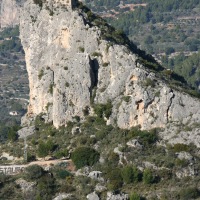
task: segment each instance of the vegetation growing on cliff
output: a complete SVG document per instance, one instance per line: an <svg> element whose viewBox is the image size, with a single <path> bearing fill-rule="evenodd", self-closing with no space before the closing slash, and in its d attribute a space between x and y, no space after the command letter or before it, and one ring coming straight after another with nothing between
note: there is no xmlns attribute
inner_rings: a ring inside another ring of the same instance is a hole
<svg viewBox="0 0 200 200"><path fill-rule="evenodd" d="M148 131L143 131L136 127L129 130L123 130L109 125L107 127L103 118L91 116L86 117L86 121L81 123L77 121L68 123L68 127L63 127L56 129L50 124L45 124L42 115L37 117L35 122L36 132L34 135L28 137L28 154L35 158L40 157L48 156L58 158L70 156L69 152L71 152L71 157L77 169L93 171L99 171L103 174L100 176L104 181L99 182L107 188L103 191L97 194L104 199L107 191L122 191L129 194L132 199L138 196L142 198L146 197L147 199L154 198L158 191L163 198L170 199L182 199L184 195L189 196L199 197L199 191L196 185L200 179L196 175L187 177L187 181L190 186L191 190L184 191L185 183L185 178L177 178L177 173L183 169L185 170L189 167L191 162L177 156L177 153L186 152L195 157L195 168L197 169L200 165L199 158L194 147L191 145L178 144L165 147L159 145L160 139L158 135L160 130L156 129ZM61 166L55 166L50 169L51 177L45 172L41 171L39 167L32 167L35 169L27 168L25 180L29 181L33 179L38 183L33 191L37 193L36 194L44 199L52 198L58 192L72 193L73 199L83 199L87 194L92 193L99 180L90 178L86 175L82 176L71 173ZM16 147L23 145L23 140L18 139L18 144L13 146L10 153L14 152ZM8 181L3 184L3 192L12 183ZM13 190L14 194L19 194L17 190ZM74 132L74 128L78 128L78 132ZM170 189L176 187L173 193ZM45 148L40 148L42 143ZM21 149L21 155L23 155L23 149ZM165 190L163 190L163 184L165 184ZM170 190L170 196L166 195ZM3 144L1 148L6 148ZM101 163L98 159L101 158Z"/></svg>

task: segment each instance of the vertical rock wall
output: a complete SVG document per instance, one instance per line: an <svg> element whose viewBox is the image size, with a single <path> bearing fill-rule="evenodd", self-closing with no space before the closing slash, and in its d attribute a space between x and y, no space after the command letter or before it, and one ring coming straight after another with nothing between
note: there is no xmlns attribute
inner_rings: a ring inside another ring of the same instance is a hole
<svg viewBox="0 0 200 200"><path fill-rule="evenodd" d="M200 121L199 100L193 98L170 88L156 76L156 74L148 70L143 66L135 63L139 56L132 53L127 47L115 44L110 44L108 41L102 40L100 27L87 25L86 14L77 9L72 9L57 5L51 7L46 4L42 8L34 4L32 0L28 0L24 5L22 13L20 26L21 38L25 53L30 85L30 102L27 117L33 117L41 113L45 115L47 121L52 121L57 128L77 116L84 120L83 110L87 107L91 108L91 98L95 92L94 104L105 104L110 100L113 106L111 117L107 119L107 123L117 124L120 128L128 128L139 125L144 129L149 129L155 127L165 127L167 123L171 122L192 123Z"/></svg>

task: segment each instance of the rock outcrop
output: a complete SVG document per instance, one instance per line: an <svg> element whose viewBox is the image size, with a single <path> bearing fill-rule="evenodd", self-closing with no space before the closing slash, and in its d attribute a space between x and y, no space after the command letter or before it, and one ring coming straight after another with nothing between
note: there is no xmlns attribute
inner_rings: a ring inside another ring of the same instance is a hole
<svg viewBox="0 0 200 200"><path fill-rule="evenodd" d="M88 15L83 12L80 8L73 8L67 4L59 3L55 4L48 0L44 3L42 7L33 3L33 0L28 0L25 4L22 12L20 28L22 45L24 47L30 87L30 103L28 109L27 117L34 117L42 113L44 114L46 121L51 122L57 127L64 125L77 116L84 120L84 110L92 110L91 105L92 98L95 104L105 104L110 100L112 104L112 113L107 122L112 124L116 123L121 128L128 128L139 125L144 129L148 129L156 127L165 127L169 122L194 123L199 123L200 119L199 100L171 88L165 83L157 77L157 74L144 67L142 64L137 63L139 56L130 51L128 47L112 43L103 39L101 28L97 25L91 26L87 19Z"/></svg>
<svg viewBox="0 0 200 200"><path fill-rule="evenodd" d="M13 0L0 0L0 28L3 28L18 25L19 23L20 10L20 6L24 3L25 0L17 0L19 1Z"/></svg>

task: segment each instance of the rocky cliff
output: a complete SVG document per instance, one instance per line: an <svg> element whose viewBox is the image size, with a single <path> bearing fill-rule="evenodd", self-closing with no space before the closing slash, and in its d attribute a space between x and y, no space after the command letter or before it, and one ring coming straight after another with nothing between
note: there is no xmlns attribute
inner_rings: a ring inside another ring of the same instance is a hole
<svg viewBox="0 0 200 200"><path fill-rule="evenodd" d="M170 122L177 122L185 124L189 123L200 122L199 100L177 90L171 88L163 81L159 78L157 74L143 65L138 63L139 56L135 54L125 45L121 45L105 40L105 34L99 26L99 21L95 19L93 25L88 20L91 14L88 10L87 14L80 8L73 8L58 1L56 5L50 1L45 2L42 6L33 2L33 0L29 0L24 4L20 24L21 40L25 51L27 68L29 76L30 92L30 102L27 115L30 118L43 113L47 122L52 122L57 127L64 125L76 116L84 120L84 111L88 110L93 115L91 103L98 104L106 104L111 101L112 107L112 112L110 116L107 116L107 123L116 123L121 128L128 128L139 125L144 129L149 129L155 127L164 127Z"/></svg>
<svg viewBox="0 0 200 200"><path fill-rule="evenodd" d="M0 0L0 20L1 18L0 24L1 28L9 27L10 26L14 26L19 24L20 8L20 7L24 2L26 0Z"/></svg>

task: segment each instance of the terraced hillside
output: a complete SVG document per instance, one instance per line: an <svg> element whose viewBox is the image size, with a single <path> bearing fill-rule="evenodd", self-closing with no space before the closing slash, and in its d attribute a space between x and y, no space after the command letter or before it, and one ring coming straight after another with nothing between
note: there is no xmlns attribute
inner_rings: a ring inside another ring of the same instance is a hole
<svg viewBox="0 0 200 200"><path fill-rule="evenodd" d="M28 80L26 68L24 58L24 53L22 49L20 40L19 39L19 30L17 26L14 28L7 28L0 32L0 117L0 121L1 127L7 125L13 124L12 125L20 123L21 116L25 114L28 101L28 95L29 91L28 84Z"/></svg>

